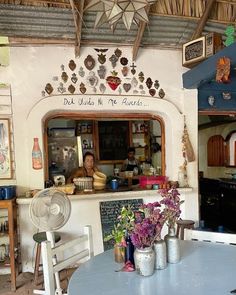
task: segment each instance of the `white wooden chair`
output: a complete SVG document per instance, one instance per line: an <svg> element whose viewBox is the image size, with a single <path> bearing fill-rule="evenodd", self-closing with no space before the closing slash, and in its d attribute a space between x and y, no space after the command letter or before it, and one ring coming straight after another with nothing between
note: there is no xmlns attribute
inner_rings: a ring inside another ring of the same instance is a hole
<svg viewBox="0 0 236 295"><path fill-rule="evenodd" d="M42 291L42 294L49 295L56 295L65 294L60 287L60 281L58 284L57 279L55 285L55 273L59 273L63 269L67 268L74 265L76 263L81 260L90 259L94 255L93 248L92 235L92 231L91 226L84 226L84 234L70 241L61 244L52 248L51 243L48 241L42 242L41 247L42 253L43 269L44 283L45 291ZM63 259L59 260L61 256Z"/></svg>
<svg viewBox="0 0 236 295"><path fill-rule="evenodd" d="M229 244L236 245L236 234L226 233L214 232L206 231L191 229L185 229L185 234L184 232L185 240L202 241L209 242L213 242L223 244Z"/></svg>

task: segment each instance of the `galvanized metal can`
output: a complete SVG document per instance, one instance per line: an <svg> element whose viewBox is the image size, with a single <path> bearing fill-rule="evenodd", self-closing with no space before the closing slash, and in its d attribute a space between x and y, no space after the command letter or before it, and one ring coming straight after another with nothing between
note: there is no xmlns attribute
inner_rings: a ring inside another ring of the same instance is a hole
<svg viewBox="0 0 236 295"><path fill-rule="evenodd" d="M134 259L136 271L141 275L144 276L149 276L153 274L154 273L155 259L155 253L152 247L149 247L141 249L136 248L134 254Z"/></svg>
<svg viewBox="0 0 236 295"><path fill-rule="evenodd" d="M161 240L155 241L154 245L155 259L155 269L165 269L167 266L167 257L166 244L164 240L162 238Z"/></svg>

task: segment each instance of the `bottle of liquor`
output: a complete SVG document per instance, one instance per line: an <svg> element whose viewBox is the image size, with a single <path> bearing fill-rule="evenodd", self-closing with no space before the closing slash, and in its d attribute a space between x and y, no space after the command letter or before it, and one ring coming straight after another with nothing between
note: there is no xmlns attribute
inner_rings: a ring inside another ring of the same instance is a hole
<svg viewBox="0 0 236 295"><path fill-rule="evenodd" d="M39 146L38 139L39 138L34 138L34 143L32 151L32 165L33 169L41 169L42 167L42 153Z"/></svg>
<svg viewBox="0 0 236 295"><path fill-rule="evenodd" d="M125 252L125 264L128 260L129 261L134 265L134 245L132 243L130 235L129 236L127 232L126 234L126 238L125 236L126 243Z"/></svg>

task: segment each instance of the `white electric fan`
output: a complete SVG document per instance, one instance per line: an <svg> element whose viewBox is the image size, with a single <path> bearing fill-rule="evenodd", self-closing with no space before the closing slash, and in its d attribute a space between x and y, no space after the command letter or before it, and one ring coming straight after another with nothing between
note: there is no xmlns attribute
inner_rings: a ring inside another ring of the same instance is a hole
<svg viewBox="0 0 236 295"><path fill-rule="evenodd" d="M70 216L71 210L71 204L69 199L66 194L60 191L53 188L49 188L40 191L36 193L31 202L29 208L29 214L33 224L42 231L46 231L47 240L51 242L53 248L55 245L55 240L53 232L54 231L62 227L68 220ZM60 295L63 294L60 285L59 274L55 272L56 290L56 294ZM44 291L40 290L34 290L34 294L44 294Z"/></svg>

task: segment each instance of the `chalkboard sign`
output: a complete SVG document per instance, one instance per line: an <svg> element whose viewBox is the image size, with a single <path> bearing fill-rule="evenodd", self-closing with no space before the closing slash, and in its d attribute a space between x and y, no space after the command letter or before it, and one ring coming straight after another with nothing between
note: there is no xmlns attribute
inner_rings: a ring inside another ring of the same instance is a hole
<svg viewBox="0 0 236 295"><path fill-rule="evenodd" d="M104 237L111 233L112 230L115 223L117 223L117 218L120 214L121 210L123 206L127 207L129 204L135 210L137 210L142 203L143 205L143 199L133 199L129 200L125 200L111 201L100 202L100 212L102 229L103 239L104 249L105 251L114 247L114 241L112 241L104 242Z"/></svg>

